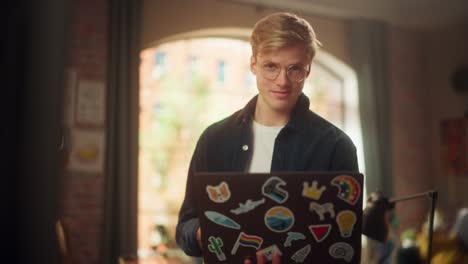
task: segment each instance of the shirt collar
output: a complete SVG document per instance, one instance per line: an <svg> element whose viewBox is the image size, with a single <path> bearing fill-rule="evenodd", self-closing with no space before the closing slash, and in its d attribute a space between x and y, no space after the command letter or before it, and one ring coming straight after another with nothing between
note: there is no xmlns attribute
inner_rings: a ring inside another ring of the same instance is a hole
<svg viewBox="0 0 468 264"><path fill-rule="evenodd" d="M285 128L289 128L301 130L304 126L304 115L309 111L310 102L306 95L302 93L298 98L297 102L292 112L291 117L285 127ZM253 119L255 111L256 103L257 103L258 95L254 96L240 112L237 118L237 122L240 124L248 124L250 125Z"/></svg>

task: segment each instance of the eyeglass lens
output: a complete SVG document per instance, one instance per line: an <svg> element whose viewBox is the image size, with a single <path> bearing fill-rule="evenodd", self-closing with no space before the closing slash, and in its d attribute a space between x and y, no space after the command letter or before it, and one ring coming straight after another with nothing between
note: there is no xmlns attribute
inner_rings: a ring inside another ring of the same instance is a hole
<svg viewBox="0 0 468 264"><path fill-rule="evenodd" d="M291 65L287 67L286 73L289 80L295 82L299 82L305 79L305 78L307 74L307 70L305 67L298 65ZM278 76L281 71L282 67L279 65L272 63L266 63L262 65L261 66L261 71L263 75L266 79L273 80L275 80Z"/></svg>

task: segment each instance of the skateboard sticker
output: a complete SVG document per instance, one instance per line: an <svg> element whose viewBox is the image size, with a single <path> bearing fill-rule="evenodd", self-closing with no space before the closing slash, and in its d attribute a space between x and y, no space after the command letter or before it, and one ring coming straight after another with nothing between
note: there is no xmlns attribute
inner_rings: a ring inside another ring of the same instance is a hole
<svg viewBox="0 0 468 264"><path fill-rule="evenodd" d="M214 211L205 211L205 215L208 219L217 224L228 228L235 229L240 229L240 225L236 222L228 217L224 215Z"/></svg>

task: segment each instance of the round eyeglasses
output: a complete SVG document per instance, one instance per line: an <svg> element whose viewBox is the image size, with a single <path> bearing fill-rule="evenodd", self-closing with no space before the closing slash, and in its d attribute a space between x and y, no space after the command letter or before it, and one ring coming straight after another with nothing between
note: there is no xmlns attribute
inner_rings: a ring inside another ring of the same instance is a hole
<svg viewBox="0 0 468 264"><path fill-rule="evenodd" d="M307 76L310 68L309 66L305 67L300 65L291 65L287 67L286 72L287 78L292 82L300 82L304 80ZM281 71L282 67L278 64L270 62L266 62L268 63L260 64L259 67L260 71L263 77L269 80L275 80L279 75Z"/></svg>

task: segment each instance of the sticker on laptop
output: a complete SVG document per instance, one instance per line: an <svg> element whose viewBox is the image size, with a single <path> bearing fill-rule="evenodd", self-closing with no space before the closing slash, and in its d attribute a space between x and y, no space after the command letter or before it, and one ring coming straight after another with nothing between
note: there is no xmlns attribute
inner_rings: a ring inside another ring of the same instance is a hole
<svg viewBox="0 0 468 264"><path fill-rule="evenodd" d="M286 185L286 182L280 178L275 176L274 176L272 177L271 177L263 184L262 189L262 194L278 203L284 203L288 198L288 192L284 189L281 187Z"/></svg>
<svg viewBox="0 0 468 264"><path fill-rule="evenodd" d="M227 183L223 181L223 182L216 186L212 186L208 185L206 187L206 191L208 194L210 200L216 203L223 203L229 200L231 196L231 193L229 187Z"/></svg>
<svg viewBox="0 0 468 264"><path fill-rule="evenodd" d="M253 200L249 199L244 203L239 203L239 207L238 207L234 209L230 210L230 212L237 215L245 213L250 211L254 209L258 206L265 203L265 198L262 198L262 199L255 201L251 201Z"/></svg>
<svg viewBox="0 0 468 264"><path fill-rule="evenodd" d="M292 211L285 207L281 206L275 206L267 211L265 214L264 219L265 224L269 230L279 233L288 231L293 225L295 220Z"/></svg>
<svg viewBox="0 0 468 264"><path fill-rule="evenodd" d="M271 261L273 257L274 252L278 252L276 253L281 256L282 254L282 253L278 247L279 246L275 245L276 244L272 245L259 251L257 251L264 255L267 260L267 261Z"/></svg>
<svg viewBox="0 0 468 264"><path fill-rule="evenodd" d="M346 238L351 236L357 219L356 214L352 211L348 210L344 210L344 211L339 212L336 218L336 221L339 227L340 232L341 236Z"/></svg>
<svg viewBox="0 0 468 264"><path fill-rule="evenodd" d="M239 246L256 248L254 249L258 250L260 248L264 240L260 237L252 235L249 235L243 232L241 232L238 237L231 251L231 254L234 255L236 254L239 247Z"/></svg>
<svg viewBox="0 0 468 264"><path fill-rule="evenodd" d="M347 243L343 242L337 242L330 246L329 250L329 254L333 257L337 259L342 259L349 263L352 260L354 253L352 246Z"/></svg>
<svg viewBox="0 0 468 264"><path fill-rule="evenodd" d="M317 187L318 183L317 181L313 181L310 187L308 182L303 182L303 187L302 196L306 197L307 198L315 200L319 200L322 194L326 189L326 186L322 186L319 188Z"/></svg>
<svg viewBox="0 0 468 264"><path fill-rule="evenodd" d="M239 230L241 226L236 222L228 217L224 215L214 211L205 211L205 213L204 213L207 218L216 224L232 229L234 229Z"/></svg>
<svg viewBox="0 0 468 264"><path fill-rule="evenodd" d="M331 218L334 218L335 216L334 206L333 203L329 203L319 204L315 202L311 202L309 206L309 211L311 212L315 212L319 217L321 221L325 220L325 214L328 213Z"/></svg>
<svg viewBox="0 0 468 264"><path fill-rule="evenodd" d="M297 263L303 263L304 261L311 251L311 245L306 245L306 246L302 248L297 251L292 255L291 259Z"/></svg>
<svg viewBox="0 0 468 264"><path fill-rule="evenodd" d="M208 246L208 250L216 255L219 261L225 261L226 259L226 257L224 253L221 248L224 245L222 239L218 237L210 236L208 239L209 243Z"/></svg>
<svg viewBox="0 0 468 264"><path fill-rule="evenodd" d="M319 225L311 225L309 226L309 230L317 242L321 242L327 238L330 233L331 229L331 224L323 224Z"/></svg>
<svg viewBox="0 0 468 264"><path fill-rule="evenodd" d="M355 205L359 198L361 190L360 191L360 186L357 180L354 178L348 175L339 175L334 178L331 182L332 185L337 186L339 190L338 197L340 199L352 205Z"/></svg>
<svg viewBox="0 0 468 264"><path fill-rule="evenodd" d="M288 232L287 235L287 237L284 243L284 247L289 247L291 246L293 241L299 240L303 240L306 239L305 235L301 233L297 232Z"/></svg>

